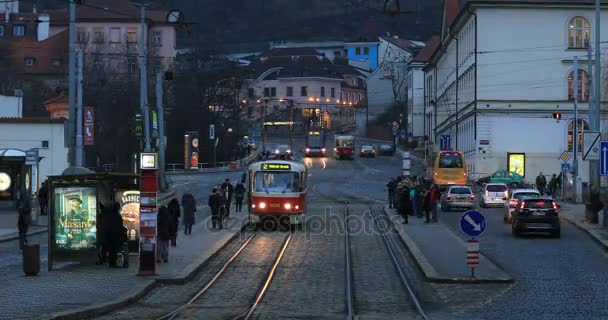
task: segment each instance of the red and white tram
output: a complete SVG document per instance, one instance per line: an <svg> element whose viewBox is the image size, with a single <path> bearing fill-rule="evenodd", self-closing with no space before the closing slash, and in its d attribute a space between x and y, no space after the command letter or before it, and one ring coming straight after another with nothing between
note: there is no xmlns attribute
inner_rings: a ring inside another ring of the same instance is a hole
<svg viewBox="0 0 608 320"><path fill-rule="evenodd" d="M334 151L336 159L349 159L354 160L354 149L355 145L354 136L341 134L335 134L335 144Z"/></svg>
<svg viewBox="0 0 608 320"><path fill-rule="evenodd" d="M249 211L251 216L252 222L257 223L261 221L264 217L271 217L280 219L284 218L288 218L290 224L301 224L304 220L304 216L306 209L307 177L308 177L306 166L301 162L282 160L268 160L254 163L250 165L248 170L249 176Z"/></svg>

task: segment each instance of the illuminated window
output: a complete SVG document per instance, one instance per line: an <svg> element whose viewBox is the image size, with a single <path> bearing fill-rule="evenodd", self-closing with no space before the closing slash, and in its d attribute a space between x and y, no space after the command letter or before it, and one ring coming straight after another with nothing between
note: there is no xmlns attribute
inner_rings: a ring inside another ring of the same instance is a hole
<svg viewBox="0 0 608 320"><path fill-rule="evenodd" d="M578 101L587 101L589 97L589 77L587 71L582 69L578 69ZM571 71L568 77L568 100L574 100L574 71Z"/></svg>
<svg viewBox="0 0 608 320"><path fill-rule="evenodd" d="M578 144L577 148L578 148L577 152L582 152L582 131L589 131L589 126L587 121L583 119L578 119ZM573 152L573 142L574 130L573 126L574 120L571 120L568 126L568 151Z"/></svg>
<svg viewBox="0 0 608 320"><path fill-rule="evenodd" d="M137 29L135 28L128 28L127 31L127 42L132 43L138 42L137 41Z"/></svg>
<svg viewBox="0 0 608 320"><path fill-rule="evenodd" d="M583 17L578 16L571 19L568 25L568 48L586 48L589 46L590 36L590 24L588 20Z"/></svg>

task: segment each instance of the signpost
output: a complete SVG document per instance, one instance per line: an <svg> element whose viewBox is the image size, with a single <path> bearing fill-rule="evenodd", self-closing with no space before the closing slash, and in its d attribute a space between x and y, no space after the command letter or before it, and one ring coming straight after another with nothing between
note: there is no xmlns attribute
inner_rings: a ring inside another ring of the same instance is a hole
<svg viewBox="0 0 608 320"><path fill-rule="evenodd" d="M600 140L600 132L583 132L583 160L599 160L600 156L600 148L599 144Z"/></svg>
<svg viewBox="0 0 608 320"><path fill-rule="evenodd" d="M408 151L402 153L402 175L406 177L410 176L411 164L410 156L410 152L406 152Z"/></svg>
<svg viewBox="0 0 608 320"><path fill-rule="evenodd" d="M25 165L29 165L33 166L37 165L38 161L39 153L38 149L30 149L25 152Z"/></svg>
<svg viewBox="0 0 608 320"><path fill-rule="evenodd" d="M156 236L157 214L158 168L158 158L156 153L141 153L140 158L141 179L140 180L140 256L139 275L148 276L156 275L156 255L157 241Z"/></svg>
<svg viewBox="0 0 608 320"><path fill-rule="evenodd" d="M212 123L210 126L209 124L209 138L210 140L214 140L215 138L215 127Z"/></svg>
<svg viewBox="0 0 608 320"><path fill-rule="evenodd" d="M600 175L603 176L608 176L608 141L601 141L600 144Z"/></svg>
<svg viewBox="0 0 608 320"><path fill-rule="evenodd" d="M143 138L144 132L144 126L143 117L141 114L137 113L135 116L135 124L134 128L135 134L137 138Z"/></svg>
<svg viewBox="0 0 608 320"><path fill-rule="evenodd" d="M475 277L475 269L479 264L479 242L474 238L482 235L486 228L486 219L483 214L474 210L463 213L460 219L460 227L463 232L473 239L467 240L467 265L471 267L471 277Z"/></svg>
<svg viewBox="0 0 608 320"><path fill-rule="evenodd" d="M84 144L85 146L89 146L94 145L94 108L92 107L84 107L84 119L83 123L84 135Z"/></svg>
<svg viewBox="0 0 608 320"><path fill-rule="evenodd" d="M451 149L451 136L449 135L441 135L439 141L440 146L440 150L447 150Z"/></svg>

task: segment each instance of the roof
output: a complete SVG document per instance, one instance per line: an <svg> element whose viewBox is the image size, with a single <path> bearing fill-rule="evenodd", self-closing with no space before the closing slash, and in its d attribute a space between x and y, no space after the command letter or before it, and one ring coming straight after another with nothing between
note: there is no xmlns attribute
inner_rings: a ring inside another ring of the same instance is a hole
<svg viewBox="0 0 608 320"><path fill-rule="evenodd" d="M440 37L436 35L436 36L431 37L431 38L412 60L414 62L428 62L432 56L434 52L438 49L441 43L440 42Z"/></svg>
<svg viewBox="0 0 608 320"><path fill-rule="evenodd" d="M392 36L382 35L378 37L400 48L409 52L415 53L419 50L424 46L424 44L420 42L401 38L397 36Z"/></svg>
<svg viewBox="0 0 608 320"><path fill-rule="evenodd" d="M129 21L138 22L140 18L140 9L127 0L88 0L77 7L76 14L77 22L98 21ZM51 24L69 24L69 10L49 10L44 12L50 15ZM144 11L148 22L162 23L166 23L166 16L169 11L148 10Z"/></svg>
<svg viewBox="0 0 608 320"><path fill-rule="evenodd" d="M68 97L62 94L54 98L52 98L48 100L44 101L43 105L44 104L57 103L68 103Z"/></svg>
<svg viewBox="0 0 608 320"><path fill-rule="evenodd" d="M343 79L344 75L361 76L360 72L350 66L334 64L322 55L317 56L273 56L269 57L263 56L259 56L252 60L250 65L244 67L243 71L246 78L252 79L256 79L271 69L278 69L277 73L272 77L281 78L314 77L318 77L338 79Z"/></svg>
<svg viewBox="0 0 608 320"><path fill-rule="evenodd" d="M40 117L26 117L22 118L0 118L0 124L62 124L64 123L64 119L55 119Z"/></svg>
<svg viewBox="0 0 608 320"><path fill-rule="evenodd" d="M7 43L7 47L11 50L10 55L12 58L16 72L27 74L66 74L68 69L68 52L69 34L67 30L59 33L42 41L37 41L35 35L32 37L28 36L20 38L12 38L6 37L5 41L0 41L0 44ZM24 60L28 58L33 58L34 62L32 66L26 66Z"/></svg>
<svg viewBox="0 0 608 320"><path fill-rule="evenodd" d="M319 56L323 57L324 55L312 48L308 47L296 47L292 48L276 48L264 51L258 56L265 57L282 57L303 56Z"/></svg>

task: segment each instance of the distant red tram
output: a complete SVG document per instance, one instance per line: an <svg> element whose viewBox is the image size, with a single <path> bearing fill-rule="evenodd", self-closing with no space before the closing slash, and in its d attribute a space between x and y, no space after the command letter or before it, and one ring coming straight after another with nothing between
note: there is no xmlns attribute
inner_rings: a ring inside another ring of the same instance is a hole
<svg viewBox="0 0 608 320"><path fill-rule="evenodd" d="M270 160L253 163L249 167L249 211L253 222L258 224L264 217L288 218L290 224L301 224L304 220L306 209L307 177L308 177L306 166L301 162L282 160Z"/></svg>
<svg viewBox="0 0 608 320"><path fill-rule="evenodd" d="M335 144L334 151L336 159L349 159L353 160L355 155L354 149L355 145L354 136L350 135L341 135L337 134L335 137Z"/></svg>

